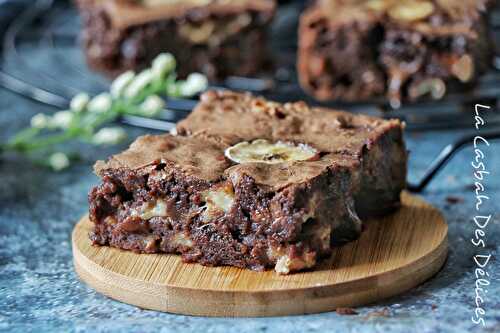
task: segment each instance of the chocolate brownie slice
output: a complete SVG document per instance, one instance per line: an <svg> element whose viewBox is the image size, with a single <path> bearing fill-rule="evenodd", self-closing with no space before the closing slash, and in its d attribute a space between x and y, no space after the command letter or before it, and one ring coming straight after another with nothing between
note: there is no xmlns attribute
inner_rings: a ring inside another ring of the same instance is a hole
<svg viewBox="0 0 500 333"><path fill-rule="evenodd" d="M441 99L451 85L464 86L473 84L476 79L490 64L491 48L487 27L487 5L492 1L484 0L456 1L450 0L363 0L359 1L319 0L302 15L300 21L298 63L299 80L303 88L320 100L340 99L349 101L385 96L393 106L399 106L405 100L412 101L425 97Z"/></svg>
<svg viewBox="0 0 500 333"><path fill-rule="evenodd" d="M218 79L230 75L252 75L261 70L266 60L266 30L274 14L275 0L102 0L77 0L83 23L83 27L81 36L87 59L90 66L109 75L114 76L128 69L138 70L147 67L155 56L163 52L171 52L179 62L179 75L184 76L191 72L202 72L212 79Z"/></svg>
<svg viewBox="0 0 500 333"><path fill-rule="evenodd" d="M384 212L398 205L400 191L405 186L406 160L401 123L339 112L308 108L304 103L280 104L243 94L228 92L207 92L202 97L202 101L190 116L178 126L178 135L142 136L126 151L96 165L95 170L103 182L90 191L90 220L95 224L91 238L93 243L148 253L181 253L184 261L212 265L229 265L260 270L270 267L283 274L315 266L319 257L330 254L333 244L357 238L362 228L357 210L366 215Z"/></svg>

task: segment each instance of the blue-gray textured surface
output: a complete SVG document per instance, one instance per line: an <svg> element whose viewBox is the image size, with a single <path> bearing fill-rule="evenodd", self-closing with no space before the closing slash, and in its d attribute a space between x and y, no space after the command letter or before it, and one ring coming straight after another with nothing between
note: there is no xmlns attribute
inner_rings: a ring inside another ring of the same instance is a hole
<svg viewBox="0 0 500 333"><path fill-rule="evenodd" d="M471 257L479 251L470 242L474 229L472 218L475 214L472 166L473 152L470 148L462 151L431 185L423 196L442 210L450 226L449 240L450 248L449 258L442 271L423 285L405 294L374 305L357 309L359 315L347 316L330 313L294 317L229 319L225 318L201 318L146 311L108 299L82 284L73 271L70 240L71 231L78 218L87 211L87 190L98 181L91 171L93 159L104 157L118 148L103 150L81 147L86 160L62 173L55 173L33 166L18 156L6 155L0 163L0 331L13 332L69 331L130 332L225 332L235 330L242 332L411 332L466 332L471 331L500 332L500 269L497 258L492 259L487 267L490 281L484 304L486 327L476 326L471 320L474 308L474 263ZM495 257L499 255L500 233L498 213L500 209L500 143L484 149L486 166L491 172L484 182L490 199L483 209L496 214L486 230L487 249ZM418 178L441 147L464 131L446 131L406 135L411 152L410 179ZM34 113L44 111L42 107L0 90L0 140L4 140L26 124ZM464 202L450 203L449 196L462 198ZM134 130L132 136L142 132Z"/></svg>

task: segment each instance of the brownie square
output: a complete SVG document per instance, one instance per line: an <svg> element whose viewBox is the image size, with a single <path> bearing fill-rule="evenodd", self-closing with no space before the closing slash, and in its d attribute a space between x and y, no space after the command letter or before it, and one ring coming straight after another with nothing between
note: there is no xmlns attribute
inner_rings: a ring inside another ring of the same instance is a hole
<svg viewBox="0 0 500 333"><path fill-rule="evenodd" d="M487 28L489 0L454 1L444 0L408 0L402 1L382 0L349 1L333 0L318 0L300 17L298 63L299 80L303 88L318 99L325 100L339 99L348 101L368 99L383 96L396 108L404 101L413 101L424 98L441 99L452 86L462 88L473 85L479 75L486 70L491 62L492 48Z"/></svg>
<svg viewBox="0 0 500 333"><path fill-rule="evenodd" d="M148 66L158 53L169 52L175 56L178 62L178 74L183 77L192 72L202 72L212 80L221 79L230 75L251 76L262 70L267 61L266 50L266 30L274 14L275 0L231 0L227 1L217 0L177 0L173 1L149 0L77 0L83 26L81 37L87 60L91 67L113 77L126 70L139 70Z"/></svg>
<svg viewBox="0 0 500 333"><path fill-rule="evenodd" d="M361 222L358 213L365 217L388 212L398 206L400 192L405 187L406 153L402 136L402 124L397 120L386 120L309 107L302 103L279 104L245 94L212 91L204 94L200 103L190 116L178 125L176 134L140 137L127 151L112 157L106 162L99 161L94 168L103 181L89 193L90 217L95 226L91 238L93 243L148 253L180 253L184 261L212 265L228 265L259 270L272 267L281 274L314 267L320 257L328 255L335 244L355 239L361 231Z"/></svg>

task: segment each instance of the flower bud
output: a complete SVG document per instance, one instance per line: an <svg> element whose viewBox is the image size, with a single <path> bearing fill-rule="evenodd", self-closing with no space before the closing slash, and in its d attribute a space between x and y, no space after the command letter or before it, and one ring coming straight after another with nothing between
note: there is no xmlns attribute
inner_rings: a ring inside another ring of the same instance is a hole
<svg viewBox="0 0 500 333"><path fill-rule="evenodd" d="M169 53L161 53L153 60L152 65L152 71L155 77L158 78L162 78L166 75L170 74L175 69L176 65L176 61L173 55Z"/></svg>
<svg viewBox="0 0 500 333"><path fill-rule="evenodd" d="M106 127L101 129L93 135L92 142L96 145L111 145L116 144L122 141L127 137L126 132L122 128L116 127Z"/></svg>
<svg viewBox="0 0 500 333"><path fill-rule="evenodd" d="M67 129L70 125L71 122L73 118L73 113L70 111L60 111L55 113L50 121L49 125L52 127L56 128Z"/></svg>
<svg viewBox="0 0 500 333"><path fill-rule="evenodd" d="M30 125L31 123L31 127L40 129L45 128L49 126L50 119L51 118L46 115L42 113L39 113L37 114L31 118Z"/></svg>
<svg viewBox="0 0 500 333"><path fill-rule="evenodd" d="M70 165L70 163L69 159L66 154L59 152L52 154L49 158L49 164L52 169L56 171L59 171L66 168Z"/></svg>
<svg viewBox="0 0 500 333"><path fill-rule="evenodd" d="M138 74L130 83L125 89L123 93L124 97L128 98L132 98L136 96L140 93L152 82L154 78L153 73L150 69L147 69Z"/></svg>
<svg viewBox="0 0 500 333"><path fill-rule="evenodd" d="M88 109L90 112L97 113L101 113L106 112L111 109L112 105L112 99L110 94L106 93L102 93L98 95L91 99L88 105Z"/></svg>
<svg viewBox="0 0 500 333"><path fill-rule="evenodd" d="M140 113L140 114L148 117L152 117L156 115L165 107L165 103L163 99L156 95L151 95L153 96L148 96L141 104L139 107Z"/></svg>
<svg viewBox="0 0 500 333"><path fill-rule="evenodd" d="M70 110L76 112L82 112L86 107L89 102L90 99L88 94L84 93L79 93L73 97L70 103Z"/></svg>
<svg viewBox="0 0 500 333"><path fill-rule="evenodd" d="M112 96L116 98L121 96L124 92L127 87L133 81L135 77L135 73L132 71L126 71L117 77L112 83L110 88L110 92Z"/></svg>
<svg viewBox="0 0 500 333"><path fill-rule="evenodd" d="M189 97L197 94L207 89L208 85L208 79L203 75L199 73L193 73L188 76L186 81L180 86L180 91L181 95L185 97Z"/></svg>

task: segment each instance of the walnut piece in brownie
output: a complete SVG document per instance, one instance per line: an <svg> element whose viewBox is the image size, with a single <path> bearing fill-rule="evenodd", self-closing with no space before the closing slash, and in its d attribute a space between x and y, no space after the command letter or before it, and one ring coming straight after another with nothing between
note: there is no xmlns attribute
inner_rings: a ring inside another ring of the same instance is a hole
<svg viewBox="0 0 500 333"><path fill-rule="evenodd" d="M362 229L358 212L365 216L384 213L398 206L400 191L405 187L406 153L402 137L402 124L396 120L389 121L335 111L309 108L304 103L280 104L247 95L227 92L205 92L200 103L190 116L178 125L177 135L144 136L136 140L127 151L112 157L106 162L96 162L95 170L103 181L89 193L90 217L95 226L91 236L93 243L146 253L180 253L184 261L212 265L228 265L259 270L271 267L282 274L314 267L320 258L329 254L335 243L356 239Z"/></svg>
<svg viewBox="0 0 500 333"><path fill-rule="evenodd" d="M301 16L299 34L298 69L300 83L304 89L320 100L340 99L345 100L357 100L385 96L393 106L399 106L403 100L412 101L426 97L441 99L451 86L465 86L473 84L479 74L489 66L492 52L487 26L487 8L490 0L468 0L464 1L446 0L365 0L353 1L331 0L318 0Z"/></svg>
<svg viewBox="0 0 500 333"><path fill-rule="evenodd" d="M95 69L114 77L125 70L139 70L146 67L161 52L170 52L175 56L179 64L178 75L184 76L192 72L202 72L211 79L219 79L229 75L252 75L262 70L268 60L266 53L266 30L274 14L275 6L274 0L129 0L76 0L83 23L81 37L89 65Z"/></svg>

